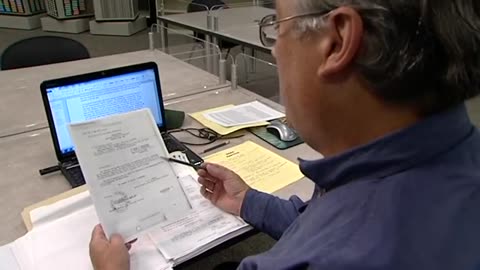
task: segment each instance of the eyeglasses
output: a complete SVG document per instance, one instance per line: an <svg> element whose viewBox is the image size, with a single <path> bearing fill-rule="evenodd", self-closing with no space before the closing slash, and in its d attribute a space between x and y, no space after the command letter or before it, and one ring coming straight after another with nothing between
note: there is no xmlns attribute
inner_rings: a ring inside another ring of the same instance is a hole
<svg viewBox="0 0 480 270"><path fill-rule="evenodd" d="M195 138L196 139L203 139L208 141L200 142L194 142L182 141L180 142L186 145L199 146L207 145L216 142L217 140L224 139L232 139L239 138L244 136L243 134L237 135L234 134L230 135L221 135L214 131L214 130L207 128L203 128L199 129L195 128L187 128L183 129L176 129L168 131L169 134L174 133L184 132L191 135L191 137Z"/></svg>
<svg viewBox="0 0 480 270"><path fill-rule="evenodd" d="M259 28L260 40L263 46L268 47L272 47L275 45L278 34L278 27L280 23L288 21L294 19L317 15L322 16L326 15L331 11L325 11L321 12L317 12L295 15L291 16L278 20L276 14L267 15L261 20L259 24Z"/></svg>

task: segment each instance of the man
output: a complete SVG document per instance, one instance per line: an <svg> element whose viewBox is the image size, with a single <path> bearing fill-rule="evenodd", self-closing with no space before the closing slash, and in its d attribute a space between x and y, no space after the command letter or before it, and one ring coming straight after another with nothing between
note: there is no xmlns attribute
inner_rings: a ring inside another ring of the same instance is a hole
<svg viewBox="0 0 480 270"><path fill-rule="evenodd" d="M472 125L465 110L464 101L478 94L480 83L480 58L475 54L480 45L480 5L472 0L276 0L277 15L261 20L262 41L266 46L272 43L272 27L276 37L274 52L278 64L281 89L289 121L310 146L325 156L323 160L300 162L304 174L317 185L311 200L307 204L295 196L286 201L251 189L233 172L218 165L208 164L199 171L202 194L221 209L240 216L255 227L279 240L271 250L242 260L239 269L473 269L480 263L480 134ZM92 261L97 270L116 264L125 257L108 255L115 247L125 252L121 240L99 243L95 233L92 242Z"/></svg>

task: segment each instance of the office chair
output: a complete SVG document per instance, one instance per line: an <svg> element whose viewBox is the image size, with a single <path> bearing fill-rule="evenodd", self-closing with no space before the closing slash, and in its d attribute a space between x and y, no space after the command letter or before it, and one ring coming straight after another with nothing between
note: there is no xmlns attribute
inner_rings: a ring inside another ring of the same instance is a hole
<svg viewBox="0 0 480 270"><path fill-rule="evenodd" d="M187 13L200 12L210 10L215 10L223 8L229 8L223 1L219 0L192 0L187 7ZM225 41L220 41L219 46L221 50L226 49L227 51L226 55L229 55L230 51L233 47L238 46L237 44ZM205 40L205 34L194 32L194 36L199 46L203 46L203 42L201 42ZM196 44L192 50L194 50L197 45Z"/></svg>
<svg viewBox="0 0 480 270"><path fill-rule="evenodd" d="M63 62L90 58L88 50L80 43L74 40L62 37L52 36L41 36L25 39L17 42L9 46L2 54L0 66L2 70L6 70L43 65Z"/></svg>

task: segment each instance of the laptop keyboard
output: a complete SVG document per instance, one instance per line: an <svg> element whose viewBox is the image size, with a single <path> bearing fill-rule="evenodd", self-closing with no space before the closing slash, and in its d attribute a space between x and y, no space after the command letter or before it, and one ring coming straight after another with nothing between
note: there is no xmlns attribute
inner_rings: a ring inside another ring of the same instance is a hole
<svg viewBox="0 0 480 270"><path fill-rule="evenodd" d="M176 140L169 134L162 134L163 139L165 143L167 149L170 153L172 152L179 151L185 153L192 164L199 164L204 161L196 154L188 148ZM67 169L65 168L61 170L65 176L72 187L75 188L83 185L86 183L82 172L80 166L71 166Z"/></svg>
<svg viewBox="0 0 480 270"><path fill-rule="evenodd" d="M64 170L63 172L68 181L72 187L73 188L75 188L83 185L86 183L82 172L80 166L75 166Z"/></svg>

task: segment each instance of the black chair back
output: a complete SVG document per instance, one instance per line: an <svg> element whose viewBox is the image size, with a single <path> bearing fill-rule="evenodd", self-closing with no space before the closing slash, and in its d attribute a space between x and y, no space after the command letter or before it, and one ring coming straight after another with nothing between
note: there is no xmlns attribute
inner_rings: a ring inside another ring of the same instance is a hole
<svg viewBox="0 0 480 270"><path fill-rule="evenodd" d="M25 39L17 42L9 46L3 53L1 59L1 69L4 70L22 68L43 65L70 61L90 58L88 50L80 43L74 40L62 37L52 36L42 36Z"/></svg>

